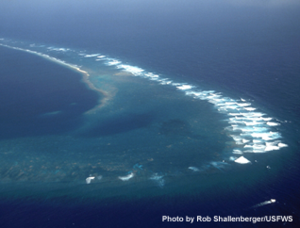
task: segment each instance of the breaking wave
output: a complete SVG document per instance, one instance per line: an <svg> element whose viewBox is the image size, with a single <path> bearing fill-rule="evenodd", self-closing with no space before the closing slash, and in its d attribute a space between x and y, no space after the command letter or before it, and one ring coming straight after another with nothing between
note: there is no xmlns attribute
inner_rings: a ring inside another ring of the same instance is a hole
<svg viewBox="0 0 300 228"><path fill-rule="evenodd" d="M182 82L178 82L155 73L149 72L139 67L125 64L120 60L108 57L100 53L86 53L81 51L77 52L68 48L47 47L44 45L39 45L33 44L29 45L29 49L12 46L0 43L0 45L24 51L41 56L55 62L72 68L83 73L88 77L88 73L83 70L77 65L71 64L47 54L32 50L30 48L41 47L45 48L49 52L71 52L76 53L79 57L84 59L88 58L98 62L101 61L105 65L130 74L134 77L138 77L153 81L160 85L173 87L185 95L197 100L207 101L213 106L215 110L223 115L225 120L228 124L224 129L228 136L232 138L233 149L229 152L226 152L220 161L210 161L207 165L200 168L192 166L186 168L192 172L199 172L205 170L205 167L213 167L223 171L225 165L238 163L241 164L248 164L252 162L249 154L258 153L265 153L282 149L289 146L282 141L282 135L276 127L280 125L280 121L262 112L249 101L243 98L235 99L227 96L220 92L213 90L203 90L198 85ZM164 175L155 173L149 179L156 182L160 188L165 185ZM135 177L134 172L130 171L127 176L119 176L118 178L123 181L129 181ZM94 177L87 177L86 181L89 185L94 179Z"/></svg>

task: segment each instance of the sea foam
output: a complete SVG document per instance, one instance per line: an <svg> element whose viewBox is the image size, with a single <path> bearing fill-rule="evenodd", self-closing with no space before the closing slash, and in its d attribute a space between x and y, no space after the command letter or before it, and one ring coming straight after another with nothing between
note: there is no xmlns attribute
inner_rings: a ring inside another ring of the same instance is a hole
<svg viewBox="0 0 300 228"><path fill-rule="evenodd" d="M271 123L272 117L268 117L266 113L261 112L244 98L234 99L226 96L221 93L214 90L201 90L198 86L184 82L177 82L161 76L152 72L148 72L139 67L126 64L122 64L122 62L116 59L107 57L98 53L94 54L80 53L78 54L84 58L94 58L96 62L99 60L104 61L104 64L129 73L134 76L138 76L158 83L164 86L172 86L183 92L187 96L197 99L207 101L215 107L215 110L223 114L229 125L230 126L223 128L232 139L235 144L235 148L232 149L232 154L257 153L263 153L281 149L288 146L288 145L280 141L282 135L273 128L281 124L273 121ZM40 53L27 49L22 49L15 47L15 49L24 50L31 53L37 54L43 57L48 58L54 61L79 70L78 66L66 63L63 61L45 54ZM251 163L248 159L243 156L236 158L234 156L228 155L227 160L242 164ZM64 52L71 49L61 48L49 47L48 49L52 51ZM126 176L119 177L120 180L126 181L134 177L134 173L131 173ZM209 164L216 164L217 161L213 161ZM151 177L155 179L160 177Z"/></svg>
<svg viewBox="0 0 300 228"><path fill-rule="evenodd" d="M232 154L255 153L263 153L275 150L279 150L280 148L288 146L280 141L275 144L275 140L282 138L280 133L271 129L281 124L276 122L269 122L274 118L268 117L266 113L260 112L249 102L245 98L235 99L225 96L221 93L214 90L201 90L198 86L184 82L175 82L169 79L145 70L136 66L121 63L121 61L111 58L107 58L103 56L100 60L104 60L106 65L113 66L117 69L128 72L134 76L139 76L146 79L159 82L159 84L167 86L172 86L185 93L185 95L189 96L195 99L204 100L214 105L216 110L224 115L227 119L229 126L224 129L230 137L231 136L237 147L232 150ZM243 156L236 160L236 163L245 164L249 163L247 159ZM232 160L232 156L227 158L228 160Z"/></svg>

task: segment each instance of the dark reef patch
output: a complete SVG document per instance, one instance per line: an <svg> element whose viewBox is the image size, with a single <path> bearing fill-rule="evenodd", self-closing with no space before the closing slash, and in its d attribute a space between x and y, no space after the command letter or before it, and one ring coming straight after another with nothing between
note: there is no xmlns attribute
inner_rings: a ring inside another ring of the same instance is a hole
<svg viewBox="0 0 300 228"><path fill-rule="evenodd" d="M144 128L148 126L153 122L154 118L153 114L147 113L140 114L132 113L124 113L113 117L109 117L105 119L100 121L93 127L87 131L82 134L82 136L91 137L107 136L117 134L128 132L136 129L143 128Z"/></svg>
<svg viewBox="0 0 300 228"><path fill-rule="evenodd" d="M191 131L190 126L187 122L179 119L171 119L173 120L169 120L162 123L160 129L160 133L166 135L186 135L190 134Z"/></svg>

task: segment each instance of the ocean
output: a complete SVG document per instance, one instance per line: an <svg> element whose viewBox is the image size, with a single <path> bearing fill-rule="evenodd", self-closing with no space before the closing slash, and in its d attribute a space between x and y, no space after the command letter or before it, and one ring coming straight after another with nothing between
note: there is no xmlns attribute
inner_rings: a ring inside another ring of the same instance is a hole
<svg viewBox="0 0 300 228"><path fill-rule="evenodd" d="M300 56L299 45L299 4L291 0L285 2L233 1L218 2L188 1L104 1L98 2L38 1L33 0L24 2L18 1L1 3L0 20L0 227L181 227L192 226L215 227L299 227L299 188L299 89Z"/></svg>

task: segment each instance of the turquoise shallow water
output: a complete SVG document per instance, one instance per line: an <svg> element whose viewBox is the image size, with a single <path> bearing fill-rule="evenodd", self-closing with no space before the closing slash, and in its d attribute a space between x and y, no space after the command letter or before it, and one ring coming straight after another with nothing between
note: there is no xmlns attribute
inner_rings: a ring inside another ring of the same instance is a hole
<svg viewBox="0 0 300 228"><path fill-rule="evenodd" d="M299 102L300 71L299 58L299 2L293 0L275 1L213 1L126 1L122 0L105 1L24 1L1 1L0 16L0 42L16 49L0 46L0 226L9 228L138 227L300 227L299 172ZM252 223L230 222L162 222L163 215L172 217L221 216L273 218L269 216L292 216L293 222L281 221Z"/></svg>
<svg viewBox="0 0 300 228"><path fill-rule="evenodd" d="M41 59L48 64L49 76L56 75L55 66L64 72L61 77L68 72L73 79L67 78L66 83L74 79L79 87L66 87L62 96L57 97L63 101L61 108L47 104L47 109L41 112L34 112L30 118L24 117L28 123L24 132L34 132L35 119L49 121L51 129L59 129L52 132L43 126L38 134L12 135L0 139L0 186L1 198L0 211L3 216L0 224L4 227L19 227L25 224L35 227L47 226L54 227L98 227L100 223L108 227L150 227L167 225L162 220L163 215L172 217L221 216L262 217L276 215L292 216L293 223L279 222L275 225L295 225L299 222L298 213L296 187L295 181L298 168L296 160L297 146L297 135L293 134L295 125L289 118L281 119L282 113L274 112L271 106L263 105L252 96L240 95L238 91L225 90L220 86L201 85L193 80L189 81L167 75L156 74L132 65L121 63L121 60L88 51L21 42L4 39L2 43L7 52L13 52L12 57L20 52L26 56ZM204 225L208 227L240 227L240 223L225 223L211 222ZM29 69L35 75L36 59L32 64L24 63ZM167 223L173 227L182 227L183 223ZM82 93L90 96L75 100ZM54 89L56 81L50 80ZM19 107L14 105L16 114ZM33 90L29 83L28 91ZM67 128L64 121L70 122ZM19 220L10 220L17 216ZM249 226L257 226L253 222Z"/></svg>
<svg viewBox="0 0 300 228"><path fill-rule="evenodd" d="M80 114L81 124L61 133L1 139L1 178L4 185L12 190L6 196L13 197L44 197L44 194L53 199L64 196L65 200L80 197L88 201L96 199L102 200L117 197L124 200L133 199L137 196L143 198L165 195L206 195L212 197L220 194L243 191L245 195L250 185L253 190L262 183L267 183L274 180L292 156L293 142L287 144L281 131L284 121L277 120L260 111L258 107L250 105L254 101L248 98L229 97L225 94L185 82L177 82L171 78L149 73L140 68L122 64L119 60L107 57L99 53L93 54L83 51L37 44L15 43L6 39L3 44L20 48L19 52L30 50L28 54L54 61L72 69L79 68L89 74L89 80L102 94L97 106ZM63 113L59 108L52 112L46 112L42 118L52 118ZM87 86L86 91L93 91ZM20 184L23 190L19 192ZM249 164L238 164L244 162Z"/></svg>

